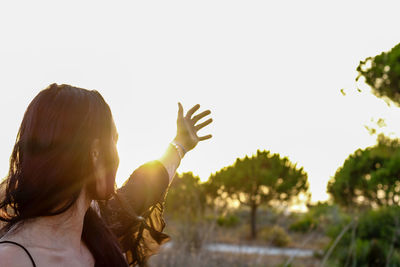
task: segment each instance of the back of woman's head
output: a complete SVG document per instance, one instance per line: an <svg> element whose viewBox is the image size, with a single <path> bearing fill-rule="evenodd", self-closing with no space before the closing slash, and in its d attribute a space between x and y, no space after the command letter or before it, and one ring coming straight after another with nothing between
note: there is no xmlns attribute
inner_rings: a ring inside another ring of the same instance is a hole
<svg viewBox="0 0 400 267"><path fill-rule="evenodd" d="M0 218L5 224L0 231L0 237L20 222L36 217L57 215L69 209L76 201L85 187L87 196L93 199L102 199L110 197L114 190L116 169L118 164L113 137L116 131L110 108L99 93L94 90L88 90L65 85L52 84L37 95L29 105L24 115L10 160L10 167L8 175L0 186ZM96 261L96 266L128 266L115 237L95 211L90 207L85 215L82 233L82 239L91 251ZM98 193L91 153L94 140L98 149L102 156L101 164L107 170L105 186L101 195Z"/></svg>
<svg viewBox="0 0 400 267"><path fill-rule="evenodd" d="M62 213L74 204L84 186L87 185L91 194L95 199L95 182L92 176L93 168L90 156L91 145L94 139L98 138L105 151L113 131L113 122L110 108L98 92L65 85L52 84L37 95L29 105L24 115L10 160L10 167L8 175L1 186L5 189L0 204L0 220L6 221L10 227L19 221L40 216L47 216Z"/></svg>

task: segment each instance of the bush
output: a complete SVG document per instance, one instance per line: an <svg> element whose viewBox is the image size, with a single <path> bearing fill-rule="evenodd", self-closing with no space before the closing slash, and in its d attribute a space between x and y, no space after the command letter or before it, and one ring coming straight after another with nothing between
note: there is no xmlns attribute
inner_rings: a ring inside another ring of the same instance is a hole
<svg viewBox="0 0 400 267"><path fill-rule="evenodd" d="M233 215L228 215L226 216L219 216L216 221L219 226L224 227L233 227L238 225L239 223L239 218L237 216Z"/></svg>
<svg viewBox="0 0 400 267"><path fill-rule="evenodd" d="M289 230L305 233L311 230L315 230L317 229L321 232L325 232L330 229L326 229L331 225L337 225L341 223L346 215L341 211L337 205L332 205L325 203L320 202L315 205L309 207L309 209L307 213L300 214L297 220L289 226Z"/></svg>
<svg viewBox="0 0 400 267"><path fill-rule="evenodd" d="M371 210L361 213L358 220L354 220L353 225L344 235L333 252L332 257L334 261L341 266L349 264L359 266L400 266L400 259L399 255L400 249L400 235L399 231L400 225L400 211L399 207L386 207L375 210ZM327 233L334 240L349 222L348 218L340 224L332 226ZM387 259L389 259L390 263L386 263Z"/></svg>
<svg viewBox="0 0 400 267"><path fill-rule="evenodd" d="M176 219L180 219L186 221L193 221L202 217L204 213L206 207L205 194L203 186L200 182L200 178L194 175L190 172L180 174L176 174L171 184L167 195L165 201L165 212L169 215Z"/></svg>
<svg viewBox="0 0 400 267"><path fill-rule="evenodd" d="M260 232L260 236L263 240L268 242L275 246L282 247L286 246L291 243L291 239L287 232L282 227L275 225L275 226L263 228Z"/></svg>
<svg viewBox="0 0 400 267"><path fill-rule="evenodd" d="M312 217L310 216L303 216L303 217L299 219L289 226L289 230L293 231L300 232L304 233L314 229L317 228L318 224L318 221Z"/></svg>

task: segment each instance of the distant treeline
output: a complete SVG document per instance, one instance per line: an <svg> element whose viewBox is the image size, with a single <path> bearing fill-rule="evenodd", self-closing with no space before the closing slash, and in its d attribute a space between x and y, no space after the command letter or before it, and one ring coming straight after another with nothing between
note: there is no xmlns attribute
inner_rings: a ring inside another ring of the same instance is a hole
<svg viewBox="0 0 400 267"><path fill-rule="evenodd" d="M327 190L331 197L328 202L315 205L308 204L310 210L289 227L293 231L305 232L320 231L331 238L331 243L325 248L321 265L332 264L339 266L400 266L400 139L390 138L378 133L377 129L369 128L370 133L377 136L377 142L374 146L357 150L349 156L328 183ZM223 208L234 203L249 210L250 238L257 238L257 211L259 207L287 206L294 202L300 195L309 200L310 196L306 170L292 163L288 158L272 152L258 150L255 155L239 158L231 165L223 168L210 176L206 182L201 183L199 178L190 173L177 174L172 184L166 202L167 212L173 216L189 216L191 220L202 217L208 208ZM374 95L400 107L400 43L390 50L374 57L370 57L361 62L357 68L359 75L355 80L362 80L370 86ZM382 118L376 127L384 122Z"/></svg>

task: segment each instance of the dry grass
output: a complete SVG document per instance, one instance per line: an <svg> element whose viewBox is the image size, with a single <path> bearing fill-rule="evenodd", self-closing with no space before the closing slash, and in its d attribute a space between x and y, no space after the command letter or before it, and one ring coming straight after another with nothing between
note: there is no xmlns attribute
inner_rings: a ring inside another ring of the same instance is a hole
<svg viewBox="0 0 400 267"><path fill-rule="evenodd" d="M173 244L165 246L158 255L153 256L150 260L149 265L152 266L179 267L183 266L194 267L207 266L232 267L241 266L245 267L250 266L283 266L288 259L288 256L270 256L255 254L243 254L212 252L204 249L204 245L211 243L226 243L240 245L256 245L269 246L262 240L249 240L246 227L240 226L233 228L222 228L215 225L215 223L202 221L196 222L185 222L187 223L168 221L166 231L172 238ZM313 257L308 258L294 258L290 267L310 267L319 266L320 260ZM327 241L313 237L309 244L305 244L304 248L322 249L323 244ZM290 245L296 248L300 246L300 241L304 240L305 236L297 235L293 237L294 242Z"/></svg>
<svg viewBox="0 0 400 267"><path fill-rule="evenodd" d="M281 266L287 261L287 257L252 255L224 253L214 253L206 251L192 252L183 251L178 248L173 248L163 251L150 259L150 266L177 267L185 266L196 267L208 266L211 267L234 267ZM320 262L318 259L312 258L299 258L294 260L291 266L294 267L315 267L319 266Z"/></svg>

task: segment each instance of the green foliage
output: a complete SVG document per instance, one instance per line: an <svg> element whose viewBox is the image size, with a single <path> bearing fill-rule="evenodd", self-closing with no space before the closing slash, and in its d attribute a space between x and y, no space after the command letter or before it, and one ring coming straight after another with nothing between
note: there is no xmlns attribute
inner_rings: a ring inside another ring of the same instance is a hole
<svg viewBox="0 0 400 267"><path fill-rule="evenodd" d="M250 158L246 156L244 159L237 159L233 165L224 168L211 176L208 183L209 187L213 188L214 193L218 193L227 192L229 197L239 200L242 204L249 205L253 203L259 204L263 203L267 203L272 200L287 201L294 196L296 196L301 192L306 192L308 188L307 175L304 170L291 163L287 157L281 158L279 154L272 154L268 151L258 151L256 155Z"/></svg>
<svg viewBox="0 0 400 267"><path fill-rule="evenodd" d="M166 212L171 215L177 218L185 218L191 220L193 220L200 216L204 215L205 205L206 205L204 188L200 182L200 178L194 175L190 172L180 174L176 174L170 186L166 199Z"/></svg>
<svg viewBox="0 0 400 267"><path fill-rule="evenodd" d="M357 81L360 77L364 77L367 84L371 86L373 93L378 97L392 100L396 105L400 105L400 43L394 47L388 52L382 52L381 54L374 57L369 57L363 61L362 60L357 68L359 75L357 78Z"/></svg>
<svg viewBox="0 0 400 267"><path fill-rule="evenodd" d="M345 234L334 251L334 256L339 266L400 266L400 246L398 229L400 225L399 209L400 199L400 140L395 140L379 135L377 145L363 149L359 149L347 158L342 167L338 169L335 175L328 185L328 191L335 202L353 211L349 217L343 217L343 221L332 225L327 232L333 239L345 230L345 225L351 225L351 229ZM370 57L361 62L357 68L359 74L356 80L364 78L366 83L371 87L373 94L389 103L393 103L400 107L400 43L387 52L383 52L375 57ZM385 124L384 119L379 119L377 123L379 128ZM367 127L371 134L376 134L376 129ZM354 212L361 212L359 217Z"/></svg>
<svg viewBox="0 0 400 267"><path fill-rule="evenodd" d="M285 230L285 229L279 226L275 225L271 227L267 227L263 228L260 232L260 237L265 241L275 246L281 247L285 247L291 243L291 239L289 235Z"/></svg>
<svg viewBox="0 0 400 267"><path fill-rule="evenodd" d="M379 136L377 145L363 149L359 149L347 158L342 167L338 169L335 175L328 185L328 191L336 203L349 207L371 207L395 205L400 204L400 144L398 139L389 139L383 136Z"/></svg>
<svg viewBox="0 0 400 267"><path fill-rule="evenodd" d="M312 216L306 215L307 216L303 216L298 220L294 222L294 223L290 225L289 230L297 232L303 232L303 233L316 229L318 225L318 221L314 218Z"/></svg>
<svg viewBox="0 0 400 267"><path fill-rule="evenodd" d="M239 223L240 222L238 217L232 214L224 216L222 215L218 217L216 221L219 226L224 227L234 227L238 225Z"/></svg>
<svg viewBox="0 0 400 267"><path fill-rule="evenodd" d="M301 214L300 217L289 226L289 230L298 232L302 232L304 233L313 230L319 230L323 232L327 231L327 226L336 224L342 221L344 216L347 216L343 212L342 213L337 205L331 205L327 203L320 202L315 205L309 207L308 212Z"/></svg>
<svg viewBox="0 0 400 267"><path fill-rule="evenodd" d="M278 154L272 154L268 151L262 151L258 150L256 155L250 158L247 156L243 159L237 159L233 165L224 168L209 177L206 187L208 193L217 197L221 197L227 200L238 200L243 205L250 207L251 211L250 221L251 223L252 237L255 238L256 234L255 225L257 208L262 204L269 205L273 202L276 203L286 203L301 192L305 193L308 189L307 175L303 168L299 168L290 162L288 158L283 158Z"/></svg>
<svg viewBox="0 0 400 267"><path fill-rule="evenodd" d="M400 208L396 206L390 207L382 207L376 210L370 210L362 213L357 221L355 217L353 225L345 234L336 247L332 255L333 257L340 266L370 266L400 266L400 237L399 233L400 221ZM343 226L349 222L347 218L342 224L332 227L328 234L334 240L343 228Z"/></svg>

